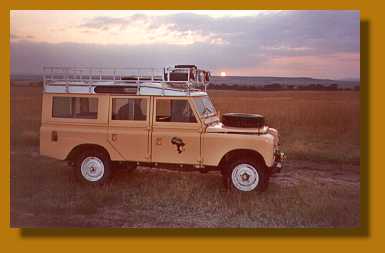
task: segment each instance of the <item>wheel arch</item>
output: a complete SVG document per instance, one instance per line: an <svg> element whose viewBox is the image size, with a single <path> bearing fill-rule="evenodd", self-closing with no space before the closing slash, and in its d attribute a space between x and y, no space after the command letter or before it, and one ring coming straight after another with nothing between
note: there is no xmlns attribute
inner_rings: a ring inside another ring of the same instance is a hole
<svg viewBox="0 0 385 253"><path fill-rule="evenodd" d="M234 159L237 159L242 157L246 157L255 158L262 163L264 167L267 167L264 157L258 152L254 150L248 149L235 149L226 153L221 159L218 165L218 167L221 171L222 170L225 168L226 168L226 163Z"/></svg>
<svg viewBox="0 0 385 253"><path fill-rule="evenodd" d="M73 148L72 149L66 157L65 161L66 160L70 162L74 162L76 158L81 153L86 150L92 150L100 152L106 154L109 159L111 159L110 155L106 148L105 148L102 146L97 144L87 143L85 144L80 144L76 146Z"/></svg>

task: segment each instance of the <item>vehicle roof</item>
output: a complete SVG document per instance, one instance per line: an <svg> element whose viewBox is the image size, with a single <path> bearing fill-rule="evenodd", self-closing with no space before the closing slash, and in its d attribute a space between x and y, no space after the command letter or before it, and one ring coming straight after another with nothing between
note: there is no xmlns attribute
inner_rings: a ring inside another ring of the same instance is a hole
<svg viewBox="0 0 385 253"><path fill-rule="evenodd" d="M101 83L95 82L91 83L81 82L73 82L69 83L59 82L52 82L46 86L44 91L47 93L59 93L82 94L119 94L126 95L149 96L174 96L178 97L189 96L208 96L207 92L203 91L199 89L176 88L162 83L151 82L147 83L143 83L139 85L120 82L121 83L113 82L99 82Z"/></svg>

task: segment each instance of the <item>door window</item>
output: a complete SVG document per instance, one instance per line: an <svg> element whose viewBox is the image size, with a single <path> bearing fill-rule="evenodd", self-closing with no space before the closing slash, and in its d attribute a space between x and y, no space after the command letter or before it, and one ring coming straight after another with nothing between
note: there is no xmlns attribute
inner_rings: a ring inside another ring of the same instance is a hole
<svg viewBox="0 0 385 253"><path fill-rule="evenodd" d="M112 101L112 115L111 119L114 120L125 120L144 121L146 120L147 110L147 99L141 98L113 98Z"/></svg>
<svg viewBox="0 0 385 253"><path fill-rule="evenodd" d="M193 112L188 101L183 99L158 99L156 102L156 122L174 122L191 123L195 123L197 122Z"/></svg>

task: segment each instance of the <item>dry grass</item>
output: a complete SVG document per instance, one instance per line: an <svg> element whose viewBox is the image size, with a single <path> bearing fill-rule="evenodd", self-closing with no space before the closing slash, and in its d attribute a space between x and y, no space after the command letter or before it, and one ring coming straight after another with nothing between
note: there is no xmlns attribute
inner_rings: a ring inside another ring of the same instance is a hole
<svg viewBox="0 0 385 253"><path fill-rule="evenodd" d="M39 87L28 88L16 87L12 89L11 190L11 225L18 227L59 226L154 227L359 227L360 210L359 195L360 188L359 173L359 142L359 94L354 92L257 92L209 91L217 108L222 112L236 111L260 113L264 114L271 125L280 129L282 135L283 147L289 154L289 160L283 173L272 179L269 190L263 194L227 192L223 189L220 175L216 173L201 174L197 173L187 173L141 168L131 173L120 171L116 172L110 185L98 188L81 185L74 181L70 168L63 162L38 156L38 131L40 123L41 97Z"/></svg>
<svg viewBox="0 0 385 253"><path fill-rule="evenodd" d="M360 107L359 92L349 91L339 91L335 92L325 91L274 91L270 92L252 91L218 91L214 90L209 92L217 109L223 113L228 112L234 112L257 113L265 115L269 125L279 129L281 135L282 145L282 149L287 152L290 157L298 159L310 159L336 161L350 162L359 163L360 157L359 147L360 137L359 131Z"/></svg>

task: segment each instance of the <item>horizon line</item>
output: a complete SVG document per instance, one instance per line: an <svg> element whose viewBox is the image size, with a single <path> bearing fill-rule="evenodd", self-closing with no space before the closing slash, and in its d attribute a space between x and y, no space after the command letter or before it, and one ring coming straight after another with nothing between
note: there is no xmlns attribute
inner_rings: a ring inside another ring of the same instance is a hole
<svg viewBox="0 0 385 253"><path fill-rule="evenodd" d="M360 81L360 77L354 77L340 78L334 79L336 78L319 77L303 76L271 76L251 75L228 75L224 76L216 75L212 75L212 77L226 78L229 77L239 77L243 78L248 77L267 78L279 78L298 79L315 79L322 80L341 81ZM20 75L21 76L29 76L27 75L34 76L43 76L43 73L10 73L10 76Z"/></svg>

